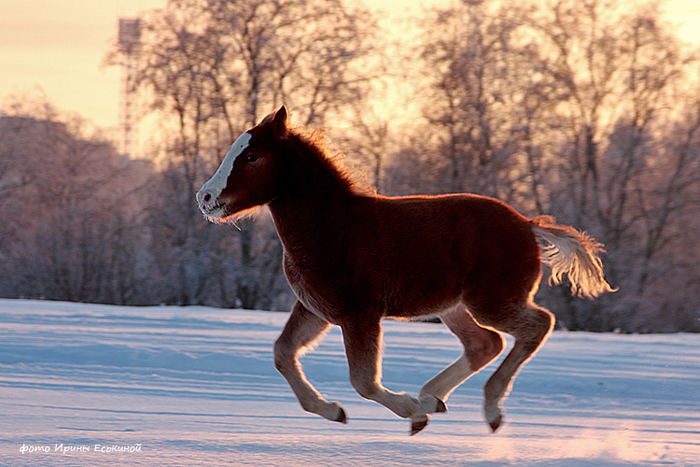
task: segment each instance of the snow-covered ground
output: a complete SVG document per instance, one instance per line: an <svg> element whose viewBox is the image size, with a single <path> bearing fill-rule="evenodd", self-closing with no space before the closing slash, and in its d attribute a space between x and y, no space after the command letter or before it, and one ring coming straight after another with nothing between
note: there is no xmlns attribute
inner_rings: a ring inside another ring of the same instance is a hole
<svg viewBox="0 0 700 467"><path fill-rule="evenodd" d="M700 335L613 335L555 332L537 356L523 368L506 403L506 422L496 434L490 434L481 412L481 389L494 364L457 389L448 401L449 413L436 415L426 429L415 437L408 437L409 424L377 404L363 400L350 386L339 331L335 328L317 349L302 359L309 379L331 400L339 401L348 413L349 425L336 424L303 412L283 378L274 370L271 348L288 314L189 307L134 308L38 301L0 300L0 465L14 466L75 465L172 466L250 465L261 466L502 466L557 466L700 465ZM459 343L441 324L385 322L384 385L416 394L422 383L460 355Z"/></svg>

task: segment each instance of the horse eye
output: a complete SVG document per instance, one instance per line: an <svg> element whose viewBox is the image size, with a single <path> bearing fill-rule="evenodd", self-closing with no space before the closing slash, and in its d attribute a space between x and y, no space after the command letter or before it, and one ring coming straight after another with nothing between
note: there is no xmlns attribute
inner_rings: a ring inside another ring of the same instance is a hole
<svg viewBox="0 0 700 467"><path fill-rule="evenodd" d="M254 154L249 154L247 157L247 162L254 162L258 160L258 156Z"/></svg>

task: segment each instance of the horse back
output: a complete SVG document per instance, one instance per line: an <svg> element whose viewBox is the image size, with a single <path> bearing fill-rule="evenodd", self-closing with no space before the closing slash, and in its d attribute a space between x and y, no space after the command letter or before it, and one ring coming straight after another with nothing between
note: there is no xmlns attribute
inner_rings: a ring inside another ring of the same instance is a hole
<svg viewBox="0 0 700 467"><path fill-rule="evenodd" d="M326 247L310 268L286 263L288 277L298 297L302 295L307 305L318 310L329 321L341 324L348 314L369 313L376 316L410 317L438 313L460 301L478 304L496 297L510 297L519 301L525 299L540 275L539 249L527 219L505 204L494 199L471 195L449 195L436 197L358 197L342 209L333 210L334 219L329 219L323 227Z"/></svg>
<svg viewBox="0 0 700 467"><path fill-rule="evenodd" d="M426 296L438 309L458 300L474 303L488 301L497 296L512 296L516 300L526 297L540 274L539 248L528 219L498 200L474 195L450 195L437 197L386 198L379 201L379 236L386 240L383 249L387 262L396 268L390 273L402 285L397 304L386 311L391 315L406 313L405 308L413 308L419 314L431 308L430 304L412 307L405 299L416 300L405 291L417 290L416 296Z"/></svg>

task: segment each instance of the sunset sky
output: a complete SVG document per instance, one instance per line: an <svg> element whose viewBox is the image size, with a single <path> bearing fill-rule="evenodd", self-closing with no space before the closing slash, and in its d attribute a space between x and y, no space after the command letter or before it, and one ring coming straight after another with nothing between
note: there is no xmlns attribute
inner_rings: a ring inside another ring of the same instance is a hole
<svg viewBox="0 0 700 467"><path fill-rule="evenodd" d="M63 111L77 112L101 128L113 128L118 124L119 110L120 69L115 68L101 69L101 63L111 39L117 35L117 17L137 15L141 12L164 5L166 0L0 0L0 104L11 95L38 94L37 88L41 88L50 102ZM679 33L684 40L700 45L700 3L696 0L669 0L666 5L667 18L679 25ZM369 4L378 11L385 11L384 15L400 15L405 8L406 3L412 3L412 11L418 11L417 5L428 6L448 5L451 0L372 0ZM357 0L347 0L350 5Z"/></svg>

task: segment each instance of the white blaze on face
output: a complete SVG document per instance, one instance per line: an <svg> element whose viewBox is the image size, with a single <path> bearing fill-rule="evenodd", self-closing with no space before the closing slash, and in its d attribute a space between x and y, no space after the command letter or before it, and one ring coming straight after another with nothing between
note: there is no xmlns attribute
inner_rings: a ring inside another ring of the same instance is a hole
<svg viewBox="0 0 700 467"><path fill-rule="evenodd" d="M206 215L212 215L216 205L216 201L223 190L226 186L228 178L232 170L234 161L248 146L251 137L251 133L244 133L235 141L225 157L217 171L208 182L206 182L197 194L197 200L200 208Z"/></svg>

